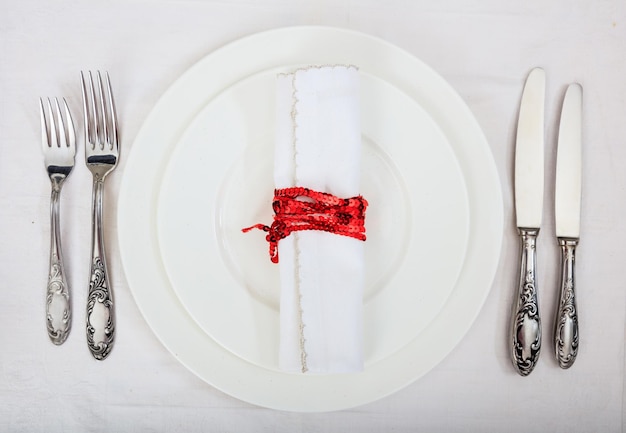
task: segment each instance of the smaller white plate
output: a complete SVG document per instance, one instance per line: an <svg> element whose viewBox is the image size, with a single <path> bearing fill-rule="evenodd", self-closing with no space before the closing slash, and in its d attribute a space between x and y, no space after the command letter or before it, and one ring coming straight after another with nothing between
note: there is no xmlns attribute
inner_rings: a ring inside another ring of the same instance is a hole
<svg viewBox="0 0 626 433"><path fill-rule="evenodd" d="M275 74L297 68L292 66L257 74L228 88L206 106L186 129L169 163L160 194L157 223L161 255L172 286L187 310L205 332L227 349L246 360L266 368L278 370L279 290L278 266L270 262L265 233L255 231L245 234L240 230L257 222L272 223ZM469 209L464 180L452 149L438 126L420 106L397 89L376 77L361 73L361 107L363 146L362 169L362 193L369 203L366 219L368 239L365 243L366 273L364 316L365 361L367 365L385 358L402 348L424 329L440 311L454 287L464 260L469 226Z"/></svg>

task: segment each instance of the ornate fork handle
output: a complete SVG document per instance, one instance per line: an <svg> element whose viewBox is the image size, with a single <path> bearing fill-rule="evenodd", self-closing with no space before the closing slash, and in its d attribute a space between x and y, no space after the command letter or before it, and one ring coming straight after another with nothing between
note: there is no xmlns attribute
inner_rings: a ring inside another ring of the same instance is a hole
<svg viewBox="0 0 626 433"><path fill-rule="evenodd" d="M539 314L536 278L536 240L539 229L520 229L519 233L522 241L521 252L520 277L517 296L514 306L514 312L512 322L512 354L513 362L519 374L525 376L531 373L535 366L538 359L541 347L541 322Z"/></svg>
<svg viewBox="0 0 626 433"><path fill-rule="evenodd" d="M555 324L555 354L560 367L565 369L571 367L576 359L579 341L578 324L578 318L575 295L575 250L579 240L573 239L558 238L562 253L560 297Z"/></svg>
<svg viewBox="0 0 626 433"><path fill-rule="evenodd" d="M108 276L102 222L102 216L104 185L104 180L94 175L92 205L92 252L89 291L87 303L87 322L86 326L88 346L95 359L104 360L108 355L113 347L115 334L115 315L112 288Z"/></svg>
<svg viewBox="0 0 626 433"><path fill-rule="evenodd" d="M63 343L67 338L69 334L71 326L71 310L69 290L65 275L61 245L60 228L60 195L62 182L65 177L53 183L51 198L51 234L50 255L49 272L46 295L46 321L48 334L50 339L54 344L59 345Z"/></svg>

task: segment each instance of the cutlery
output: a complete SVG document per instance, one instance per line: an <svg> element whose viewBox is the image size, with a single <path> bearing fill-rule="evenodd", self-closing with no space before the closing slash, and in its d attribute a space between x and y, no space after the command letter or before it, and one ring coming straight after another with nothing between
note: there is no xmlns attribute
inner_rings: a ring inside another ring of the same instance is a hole
<svg viewBox="0 0 626 433"><path fill-rule="evenodd" d="M104 187L106 176L116 167L119 156L119 142L116 113L108 72L103 82L101 74L97 72L97 85L94 85L93 75L89 71L88 78L81 72L85 137L85 152L86 164L93 176L92 211L92 240L89 290L87 304L87 322L86 326L88 347L95 359L104 360L109 354L114 344L115 330L115 312L112 289L108 271L105 250L103 227L103 203Z"/></svg>
<svg viewBox="0 0 626 433"><path fill-rule="evenodd" d="M54 98L55 111L49 98L44 109L44 101L40 98L40 108L42 139L42 145L45 165L51 182L51 235L49 269L46 297L46 320L48 335L53 344L60 345L66 340L71 328L71 311L70 292L65 273L62 250L60 231L60 196L63 184L72 170L74 163L76 146L74 125L65 99L63 99L64 119L62 115L58 99Z"/></svg>
<svg viewBox="0 0 626 433"><path fill-rule="evenodd" d="M541 321L539 313L537 291L536 259L537 257L536 242L542 220L544 176L543 160L544 142L544 122L545 72L540 68L535 68L530 73L526 81L520 106L516 141L515 160L515 205L518 231L521 241L520 265L519 279L512 318L512 359L515 367L520 375L526 376L532 372L539 357L541 346Z"/></svg>
<svg viewBox="0 0 626 433"><path fill-rule="evenodd" d="M567 89L562 108L559 131L556 170L555 197L555 212L556 234L561 250L561 259L560 298L557 311L554 336L556 357L560 367L565 369L571 367L576 359L579 341L578 318L575 295L575 251L579 241L580 223L582 162L582 87L578 84L572 84Z"/></svg>

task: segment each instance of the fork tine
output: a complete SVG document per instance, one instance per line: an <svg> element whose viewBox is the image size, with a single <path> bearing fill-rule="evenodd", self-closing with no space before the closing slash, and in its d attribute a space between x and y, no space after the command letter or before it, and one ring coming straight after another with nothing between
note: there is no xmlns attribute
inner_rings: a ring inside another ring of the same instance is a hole
<svg viewBox="0 0 626 433"><path fill-rule="evenodd" d="M100 71L98 71L97 74L99 105L101 116L101 129L102 137L101 135L102 148L108 144L109 144L108 122L107 115L107 111L105 107L105 95L104 88Z"/></svg>
<svg viewBox="0 0 626 433"><path fill-rule="evenodd" d="M93 75L91 71L89 71L89 86L91 94L91 112L93 116L94 126L94 145L99 147L102 150L104 147L102 124L101 120L102 118L101 116L102 112L98 110L97 102L96 89L93 78Z"/></svg>
<svg viewBox="0 0 626 433"><path fill-rule="evenodd" d="M81 70L81 76L83 107L83 114L85 137L85 146L92 143L91 138L93 130L89 114L89 104L88 100L86 83L84 74Z"/></svg>
<svg viewBox="0 0 626 433"><path fill-rule="evenodd" d="M76 140L75 133L75 129L71 114L65 98L63 98L63 102L65 113L66 120L67 124L68 140L68 144L69 148L75 151L75 144Z"/></svg>
<svg viewBox="0 0 626 433"><path fill-rule="evenodd" d="M107 97L109 104L109 109L111 124L111 135L112 133L111 141L111 150L114 146L117 149L119 145L118 139L118 135L117 118L115 105L111 86L110 79L108 72L105 72L106 76L107 92Z"/></svg>
<svg viewBox="0 0 626 433"><path fill-rule="evenodd" d="M47 98L47 108L48 116L50 131L50 146L52 147L54 146L59 147L59 142L58 135L53 115L52 106L51 102L49 98Z"/></svg>
<svg viewBox="0 0 626 433"><path fill-rule="evenodd" d="M42 146L44 151L50 147L50 141L48 133L48 127L44 107L43 100L41 97L39 101L40 103L40 110L41 128L42 142Z"/></svg>
<svg viewBox="0 0 626 433"><path fill-rule="evenodd" d="M100 133L99 118L96 103L95 87L93 81L93 77L91 71L89 71L89 77L86 81L81 71L81 76L83 80L84 117L86 128L85 127L86 135L86 144L89 143L94 150L98 145L101 149L102 147L100 140Z"/></svg>
<svg viewBox="0 0 626 433"><path fill-rule="evenodd" d="M58 130L58 146L62 148L68 147L68 143L66 137L66 131L63 119L61 113L61 111L59 103L58 98L54 98L55 102L55 109L56 121L52 121L55 123Z"/></svg>

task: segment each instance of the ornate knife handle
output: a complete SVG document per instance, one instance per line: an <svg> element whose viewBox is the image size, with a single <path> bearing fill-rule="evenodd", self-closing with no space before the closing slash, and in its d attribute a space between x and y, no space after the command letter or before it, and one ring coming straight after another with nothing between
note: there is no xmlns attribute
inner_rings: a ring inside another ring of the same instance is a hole
<svg viewBox="0 0 626 433"><path fill-rule="evenodd" d="M578 243L578 239L558 238L562 253L561 272L560 297L555 324L555 354L560 367L566 369L572 366L576 358L579 344L578 318L575 295L575 250Z"/></svg>
<svg viewBox="0 0 626 433"><path fill-rule="evenodd" d="M112 289L110 285L109 275L107 270L102 223L102 210L104 183L102 179L96 179L93 185L92 208L92 250L91 267L87 308L87 322L86 326L88 347L95 359L104 360L108 355L113 347L115 334L115 314Z"/></svg>
<svg viewBox="0 0 626 433"><path fill-rule="evenodd" d="M60 346L67 338L69 334L71 326L71 309L69 289L66 279L64 271L60 232L60 217L59 212L60 186L52 189L51 202L51 237L50 252L49 273L46 294L46 322L49 339L55 344Z"/></svg>
<svg viewBox="0 0 626 433"><path fill-rule="evenodd" d="M514 312L512 318L512 357L514 365L520 375L525 376L531 373L537 362L541 347L541 322L539 314L536 278L536 238L540 229L527 229L518 229L521 240L521 258L518 291L514 304Z"/></svg>

